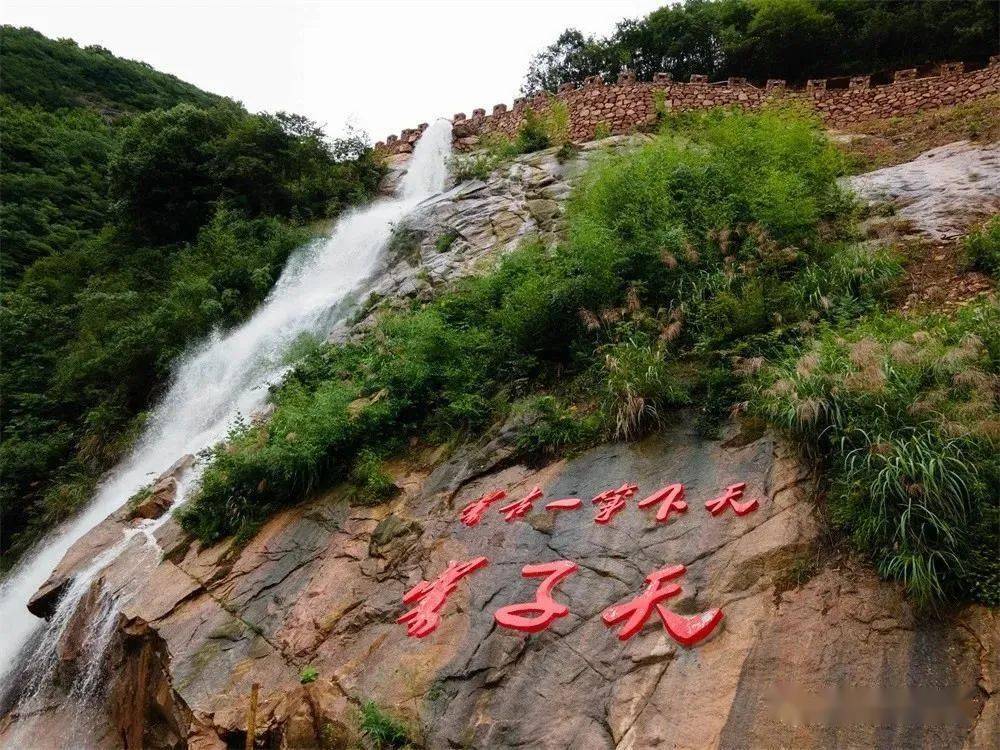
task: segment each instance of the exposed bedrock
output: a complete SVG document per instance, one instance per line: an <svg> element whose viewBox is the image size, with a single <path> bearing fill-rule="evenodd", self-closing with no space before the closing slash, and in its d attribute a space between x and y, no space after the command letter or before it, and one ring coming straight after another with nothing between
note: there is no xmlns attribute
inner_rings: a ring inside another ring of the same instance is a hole
<svg viewBox="0 0 1000 750"><path fill-rule="evenodd" d="M435 452L417 452L394 467L401 494L377 509L351 507L337 490L275 516L243 550L226 543L203 550L169 521L158 533L166 557L147 571L144 583L122 612L109 712L115 748L223 747L244 737L251 684L261 684L258 733L278 747L347 747L356 741L358 706L370 699L407 720L420 742L429 747L637 747L989 747L998 737L995 691L998 638L994 614L969 607L945 623L918 618L895 589L845 561L815 567L818 531L814 479L789 450L770 436L726 435L723 441L703 440L682 422L665 435L635 444L603 446L537 469L512 462L503 433L483 445L466 447L442 461ZM672 609L685 615L720 606L725 618L709 639L690 650L675 643L654 618L633 639L621 643L599 618L604 608L641 593L647 573L675 562L688 566ZM492 488L505 488L514 500L540 485L548 498L592 496L626 481L639 483L639 495L605 527L594 524L592 505L554 515L539 504L524 520L507 524L494 508L476 528L459 524L458 510ZM522 565L569 559L580 566L555 592L571 613L535 636L497 627L492 613L502 605L532 600L537 582L520 577ZM403 592L422 579L432 580L452 561L481 555L490 563L464 580L444 608L441 626L426 639L411 639L398 623ZM662 525L634 501L672 481L685 483L690 510ZM707 514L703 502L738 480L761 507L745 516ZM136 569L137 544L101 576L106 583ZM306 664L316 668L318 680L301 686L298 676ZM901 702L931 701L928 711L902 711Z"/></svg>

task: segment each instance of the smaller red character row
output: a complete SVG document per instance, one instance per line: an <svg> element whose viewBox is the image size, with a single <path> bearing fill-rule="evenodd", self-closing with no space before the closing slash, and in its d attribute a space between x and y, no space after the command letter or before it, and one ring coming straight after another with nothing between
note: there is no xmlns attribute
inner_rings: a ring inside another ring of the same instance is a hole
<svg viewBox="0 0 1000 750"><path fill-rule="evenodd" d="M656 521L665 524L672 512L683 513L689 508L684 499L685 488L683 484L677 483L661 488L637 504L641 509L657 506ZM618 488L606 490L593 498L591 502L599 507L593 522L603 525L608 524L614 516L625 508L628 500L638 491L638 485L627 482ZM756 499L740 502L747 483L741 482L727 486L723 494L706 502L705 506L714 517L730 506L739 517L759 507ZM465 506L460 514L461 523L471 527L479 523L491 505L506 498L506 490L497 490L486 494ZM533 510L533 504L544 496L542 490L536 486L524 498L499 508L508 523L524 517ZM582 504L581 498L566 498L548 502L544 507L550 511L573 510L580 508Z"/></svg>
<svg viewBox="0 0 1000 750"><path fill-rule="evenodd" d="M720 609L714 609L692 616L682 616L665 608L664 601L681 593L681 586L672 581L687 572L684 565L673 565L654 571L645 578L647 586L644 592L631 600L608 608L602 614L602 619L609 628L619 623L618 638L624 641L639 632L655 609L669 635L684 646L692 646L710 635L724 616ZM552 592L561 581L578 570L578 564L567 559L553 562L529 565L522 567L522 576L528 578L543 578L533 601L503 606L494 613L495 621L503 627L529 633L537 633L549 627L553 621L569 614L569 608L555 600ZM440 622L440 611L461 579L488 564L487 558L479 557L463 562L451 561L445 571L432 582L422 581L404 594L403 603L414 607L396 621L407 625L407 635L422 638L435 630Z"/></svg>

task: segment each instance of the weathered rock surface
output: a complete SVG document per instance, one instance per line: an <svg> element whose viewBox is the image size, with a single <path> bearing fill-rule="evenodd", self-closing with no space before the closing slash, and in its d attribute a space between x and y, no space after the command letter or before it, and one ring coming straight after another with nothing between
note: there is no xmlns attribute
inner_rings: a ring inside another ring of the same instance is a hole
<svg viewBox="0 0 1000 750"><path fill-rule="evenodd" d="M363 330L374 323L376 312L384 308L405 305L410 298L430 299L434 289L445 283L480 270L506 252L515 248L526 236L535 236L544 242L553 241L562 230L564 205L573 185L589 163L600 155L638 142L644 136L621 136L585 144L563 163L557 157L557 149L553 148L521 156L490 174L485 180L466 181L422 204L396 228L396 236L380 272L367 290L367 297L351 324L354 330ZM397 184L405 163L395 156L395 162L383 190ZM348 333L346 325L333 332L332 338L342 338Z"/></svg>
<svg viewBox="0 0 1000 750"><path fill-rule="evenodd" d="M945 624L919 620L895 589L844 562L803 573L815 557L817 530L813 478L774 438L728 434L723 442L700 439L683 422L663 436L636 444L604 446L536 469L518 463L502 433L482 446L462 448L447 458L421 451L393 468L402 493L390 504L374 508L351 507L338 491L277 515L243 550L226 543L203 550L169 521L158 533L164 556L158 563L138 544L104 572L102 584L139 573L144 581L122 611L109 718L123 747L219 747L243 741L251 683L262 685L258 731L272 747L347 747L357 739L357 706L369 698L407 721L420 744L434 748L859 747L990 747L1000 734L995 698L998 634L993 613L970 607ZM682 595L669 605L685 615L720 606L726 618L708 640L689 650L671 640L654 616L634 639L621 643L599 618L605 608L642 592L646 573L676 562L687 566ZM539 504L524 520L507 524L494 508L476 528L460 525L457 510L487 490L502 487L516 500L538 484L550 499L572 496L586 499L627 480L639 483L639 495L606 527L593 523L593 506L554 515ZM498 628L492 614L502 605L532 600L538 582L520 577L522 565L570 559L581 567L555 590L571 613L536 636ZM490 564L464 580L443 610L441 627L424 639L410 639L397 620L403 593L420 580L432 580L452 561L487 555ZM685 482L690 510L663 525L635 506L643 495L670 482ZM708 515L702 503L736 480L761 506L745 517ZM937 700L927 712L894 710L891 699L910 693L908 700ZM300 686L298 675L305 664L319 671L318 681ZM878 716L871 707L876 694L888 703ZM946 712L945 694L949 700L965 714Z"/></svg>
<svg viewBox="0 0 1000 750"><path fill-rule="evenodd" d="M916 229L934 240L949 240L964 234L973 223L1000 212L1000 144L976 145L964 140L925 152L912 161L853 177L847 182L861 197L873 201L890 201L897 207L899 216L909 220Z"/></svg>
<svg viewBox="0 0 1000 750"><path fill-rule="evenodd" d="M162 516L174 502L179 487L178 481L194 462L194 455L184 455L155 480L148 495L133 509L126 504L95 527L72 546L46 581L27 603L28 610L40 617L49 617L66 585L75 573L89 564L107 550L121 541L123 533L137 519L153 519Z"/></svg>

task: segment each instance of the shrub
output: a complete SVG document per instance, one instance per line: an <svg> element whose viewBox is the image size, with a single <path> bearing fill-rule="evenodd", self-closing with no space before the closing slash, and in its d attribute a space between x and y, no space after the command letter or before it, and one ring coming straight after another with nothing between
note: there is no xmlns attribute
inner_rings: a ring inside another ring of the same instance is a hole
<svg viewBox="0 0 1000 750"><path fill-rule="evenodd" d="M302 668L300 675L300 684L308 684L317 680L319 676L318 670L310 665Z"/></svg>
<svg viewBox="0 0 1000 750"><path fill-rule="evenodd" d="M475 179L486 180L492 172L502 164L502 160L487 152L482 152L469 155L454 155L449 162L449 168L455 179L459 182Z"/></svg>
<svg viewBox="0 0 1000 750"><path fill-rule="evenodd" d="M367 739L376 750L389 750L406 747L411 742L408 728L401 722L384 711L374 702L369 700L362 705L360 723L362 735Z"/></svg>
<svg viewBox="0 0 1000 750"><path fill-rule="evenodd" d="M355 460L349 476L354 486L353 500L362 505L374 505L391 497L398 489L392 477L385 469L381 458L373 450L363 450Z"/></svg>
<svg viewBox="0 0 1000 750"><path fill-rule="evenodd" d="M566 405L553 395L540 395L527 398L515 405L514 411L522 417L522 423L517 432L516 444L519 452L525 455L550 455L558 453L568 448L584 446L596 439L600 432L599 415Z"/></svg>
<svg viewBox="0 0 1000 750"><path fill-rule="evenodd" d="M600 121L595 127L593 138L595 140L601 140L607 138L611 135L611 129L608 123L604 121Z"/></svg>
<svg viewBox="0 0 1000 750"><path fill-rule="evenodd" d="M562 146L570 142L571 121L568 107L562 100L550 96L549 105L544 117L545 129L549 144L553 146Z"/></svg>
<svg viewBox="0 0 1000 750"><path fill-rule="evenodd" d="M458 232L453 230L449 230L444 233L436 240L435 245L437 252L441 253L448 252L453 244L460 236Z"/></svg>
<svg viewBox="0 0 1000 750"><path fill-rule="evenodd" d="M668 407L688 403L687 392L674 383L666 366L664 347L638 338L630 338L623 342L607 345L598 350L602 360L602 406L614 437L626 440L635 439L660 423Z"/></svg>
<svg viewBox="0 0 1000 750"><path fill-rule="evenodd" d="M525 110L524 121L520 127L515 140L516 148L518 153L528 153L544 149L552 145L546 118L529 108Z"/></svg>
<svg viewBox="0 0 1000 750"><path fill-rule="evenodd" d="M968 263L974 268L995 277L1000 275L1000 215L993 217L989 222L967 236L964 243L964 249Z"/></svg>
<svg viewBox="0 0 1000 750"><path fill-rule="evenodd" d="M493 171L497 170L520 152L515 141L500 133L490 133L481 137L481 149L469 155L454 155L449 162L449 167L456 180L461 181L472 179L486 180Z"/></svg>
<svg viewBox="0 0 1000 750"><path fill-rule="evenodd" d="M751 408L796 435L828 463L831 519L850 533L857 546L872 556L883 575L900 581L917 600L925 603L947 597L974 597L995 605L998 593L997 561L976 556L976 547L998 546L996 476L1000 467L996 455L1000 424L995 392L1000 341L1000 312L994 303L982 303L960 312L953 321L939 315L911 320L895 314L871 316L859 323L825 327L808 347L788 349L775 363L765 368L751 400Z"/></svg>

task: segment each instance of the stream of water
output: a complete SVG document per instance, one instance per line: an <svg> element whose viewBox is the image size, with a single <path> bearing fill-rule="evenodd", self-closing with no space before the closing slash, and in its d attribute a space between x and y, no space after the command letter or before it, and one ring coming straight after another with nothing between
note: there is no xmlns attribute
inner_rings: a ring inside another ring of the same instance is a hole
<svg viewBox="0 0 1000 750"><path fill-rule="evenodd" d="M71 546L136 492L185 454L194 454L222 440L238 418L249 416L265 404L269 387L287 370L288 351L303 334L323 336L348 312L349 302L375 270L395 224L423 200L443 190L447 177L447 160L451 151L451 123L441 120L430 126L418 141L410 166L393 199L383 199L341 217L329 236L313 242L294 253L268 298L248 321L234 329L214 333L178 362L170 387L131 454L110 472L85 510L43 539L7 577L0 588L0 621L4 626L0 645L0 684L13 675L18 664L28 663L30 675L17 708L22 715L40 707L45 686L55 669L56 647L82 597L90 591L92 580L128 543L128 537L75 576L47 624L27 612L26 602L46 579ZM127 586L117 591L102 591L97 608L100 622L90 622L91 631L84 637L88 658L67 693L84 701L100 679L101 660L122 601L131 595ZM148 538L165 517L129 533L145 533ZM197 477L187 476L181 487L190 487ZM183 503L189 493L179 490L177 504ZM23 653L32 641L31 655Z"/></svg>

